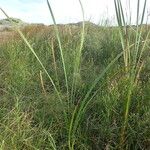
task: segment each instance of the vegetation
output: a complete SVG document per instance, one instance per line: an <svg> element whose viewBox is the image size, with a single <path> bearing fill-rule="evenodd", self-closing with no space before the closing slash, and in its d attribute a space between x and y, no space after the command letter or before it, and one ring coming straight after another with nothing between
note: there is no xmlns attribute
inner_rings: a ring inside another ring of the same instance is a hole
<svg viewBox="0 0 150 150"><path fill-rule="evenodd" d="M83 21L81 26L67 25L57 26L51 7L48 1L47 2L55 25L48 27L41 27L27 26L21 30L15 27L16 32L10 32L14 35L12 39L1 41L0 48L0 98L0 149L3 150L47 150L51 149L54 150L72 150L129 149L133 150L150 149L150 66L150 54L149 50L150 46L149 38L150 26L143 24L146 2L143 6L142 15L139 14L139 0L137 6L137 24L134 26L127 24L124 15L123 7L120 0L115 0L115 5L118 23L118 27L112 27L98 26L84 22L84 13L82 4L79 0L83 14ZM2 10L13 25L14 23L8 15Z"/></svg>

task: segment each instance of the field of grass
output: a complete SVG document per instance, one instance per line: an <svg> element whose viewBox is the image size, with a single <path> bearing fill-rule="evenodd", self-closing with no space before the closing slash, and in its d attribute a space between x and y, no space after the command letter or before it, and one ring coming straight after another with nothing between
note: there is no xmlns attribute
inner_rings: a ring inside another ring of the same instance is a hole
<svg viewBox="0 0 150 150"><path fill-rule="evenodd" d="M0 150L82 150L115 150L119 149L134 150L150 150L150 34L150 26L146 24L142 26L143 20L137 17L137 25L133 26L126 26L120 0L115 2L118 23L118 27L98 26L84 22L80 25L42 26L27 26L22 30L10 31L0 37ZM55 25L55 19L49 3L48 4ZM143 8L142 17L145 13L145 9Z"/></svg>

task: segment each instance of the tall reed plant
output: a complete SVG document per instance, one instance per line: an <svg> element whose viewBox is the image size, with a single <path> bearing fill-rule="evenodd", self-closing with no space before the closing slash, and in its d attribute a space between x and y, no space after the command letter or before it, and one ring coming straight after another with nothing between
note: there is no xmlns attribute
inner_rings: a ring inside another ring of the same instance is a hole
<svg viewBox="0 0 150 150"><path fill-rule="evenodd" d="M128 126L128 120L130 112L130 108L132 97L132 95L136 86L137 86L137 78L138 78L143 66L143 62L142 57L145 49L146 49L150 32L149 30L145 38L142 37L142 34L144 26L143 27L146 9L147 0L144 0L144 4L142 8L142 12L140 15L140 0L137 0L137 13L135 29L133 25L134 24L128 24L125 15L124 7L121 0L114 0L115 7L118 24L121 42L122 46L124 62L125 70L129 84L128 88L127 95L125 102L124 111L124 120L122 126L120 140L120 148L124 148L125 143L127 136L126 134ZM135 36L135 40L130 38L129 32L132 32L128 30L133 30ZM130 12L132 11L130 10L129 10Z"/></svg>

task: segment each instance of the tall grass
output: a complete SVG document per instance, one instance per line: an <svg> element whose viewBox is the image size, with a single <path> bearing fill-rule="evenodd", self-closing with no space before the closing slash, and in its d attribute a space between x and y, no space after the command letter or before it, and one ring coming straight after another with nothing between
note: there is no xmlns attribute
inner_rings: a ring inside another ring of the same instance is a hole
<svg viewBox="0 0 150 150"><path fill-rule="evenodd" d="M120 30L120 36L122 43L122 47L124 54L124 61L126 72L130 75L128 76L129 84L125 107L124 117L124 121L121 133L121 148L125 141L126 137L125 133L127 129L128 123L129 113L131 101L131 97L134 90L135 86L137 86L137 82L135 82L143 66L142 62L141 64L140 62L147 43L148 42L149 34L150 32L148 32L146 37L143 42L142 33L142 28L143 28L142 24L144 23L144 19L146 10L146 4L147 0L144 1L144 5L142 10L142 14L138 13L140 12L140 0L137 1L137 13L136 24L136 28L134 32L135 36L134 49L132 48L131 50L130 44L132 39L129 38L127 26L127 22L126 22L122 4L121 1L122 0L114 0L116 12L118 23ZM141 19L140 17L141 15Z"/></svg>
<svg viewBox="0 0 150 150"><path fill-rule="evenodd" d="M127 24L124 11L121 0L114 0L118 23L118 27L104 27L88 25L84 19L84 9L81 1L79 1L83 18L82 26L78 26L74 28L68 27L58 27L49 1L47 0L47 4L54 24L54 31L50 31L50 38L48 34L44 37L45 33L51 28L47 28L42 37L40 32L39 40L33 33L33 37L28 38L23 31L19 29L9 16L8 16L2 8L1 10L13 25L15 30L21 37L20 41L15 40L7 43L0 47L2 50L2 59L4 63L2 78L2 86L3 92L0 93L3 97L2 104L0 109L1 113L0 118L1 122L0 127L3 131L0 135L1 149L67 149L71 150L78 149L134 149L147 148L149 145L149 135L147 132L149 128L149 114L147 96L149 99L149 78L145 83L141 73L148 73L145 64L149 58L143 56L148 53L149 45L149 31L147 34L143 25L146 6L146 0L144 2L141 20L139 22L139 7L140 1L137 2L137 22L136 27ZM67 53L69 48L70 53Z"/></svg>
<svg viewBox="0 0 150 150"><path fill-rule="evenodd" d="M66 84L67 92L69 95L68 82L66 68L66 64L65 63L63 51L61 41L59 34L59 33L56 22L52 9L48 0L47 0L47 4L49 8L51 16L52 16L53 21L56 34L59 45L61 56L63 67Z"/></svg>

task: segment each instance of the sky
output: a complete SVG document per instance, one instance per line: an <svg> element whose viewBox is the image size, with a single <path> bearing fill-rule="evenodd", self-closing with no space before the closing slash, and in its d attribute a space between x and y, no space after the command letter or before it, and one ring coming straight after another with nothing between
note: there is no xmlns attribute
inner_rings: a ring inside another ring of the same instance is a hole
<svg viewBox="0 0 150 150"><path fill-rule="evenodd" d="M4 10L5 10L7 14L11 17L18 18L26 22L31 23L43 23L47 25L53 23L46 1L47 0L0 0L0 7ZM84 8L85 15L85 19L95 23L103 23L107 20L109 20L109 22L114 22L115 18L115 15L114 0L81 0L82 3ZM61 24L78 22L83 20L82 17L81 6L80 8L79 0L49 0L51 6L55 16L57 24L58 23L63 23ZM123 6L123 7L126 11L130 9L132 13L132 20L135 21L136 15L136 11L137 1L139 0L122 0ZM150 0L147 0L147 4L146 15L147 16L147 14L150 14ZM140 0L140 3L141 11L143 6L144 0ZM1 19L5 18L4 14L0 11L0 19ZM130 3L130 8L129 6L129 1ZM147 17L145 17L145 21L146 19ZM149 18L150 20L150 15Z"/></svg>

